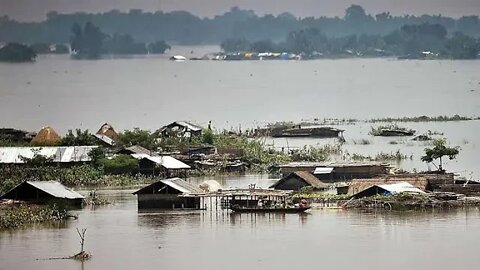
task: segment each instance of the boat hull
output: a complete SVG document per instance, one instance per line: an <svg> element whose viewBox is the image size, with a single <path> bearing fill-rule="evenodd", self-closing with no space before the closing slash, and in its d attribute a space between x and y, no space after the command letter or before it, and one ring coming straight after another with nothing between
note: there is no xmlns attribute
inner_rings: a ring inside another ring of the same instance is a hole
<svg viewBox="0 0 480 270"><path fill-rule="evenodd" d="M238 213L301 213L311 208L312 207L303 207L301 208L231 208L232 211Z"/></svg>

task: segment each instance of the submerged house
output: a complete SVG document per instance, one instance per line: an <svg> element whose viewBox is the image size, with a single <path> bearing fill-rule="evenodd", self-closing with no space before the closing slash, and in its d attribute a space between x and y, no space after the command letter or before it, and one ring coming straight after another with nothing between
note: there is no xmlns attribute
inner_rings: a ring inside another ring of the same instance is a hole
<svg viewBox="0 0 480 270"><path fill-rule="evenodd" d="M203 128L197 125L184 121L178 121L171 123L163 127L159 130L162 136L167 137L192 137L201 135L202 133Z"/></svg>
<svg viewBox="0 0 480 270"><path fill-rule="evenodd" d="M350 182L348 190L348 194L351 195L356 194L365 190L373 186L386 185L402 183L407 183L423 191L429 190L429 185L428 181L425 176L419 175L415 176L415 175L407 177L405 176L398 176L392 175L390 176L386 176L370 179L355 179Z"/></svg>
<svg viewBox="0 0 480 270"><path fill-rule="evenodd" d="M316 190L323 190L328 189L328 185L324 183L317 178L312 174L308 172L304 171L296 171L298 172L293 172L284 177L271 186L269 187L278 190L293 190L298 191L305 187L311 187Z"/></svg>
<svg viewBox="0 0 480 270"><path fill-rule="evenodd" d="M174 209L178 208L183 209L199 209L203 206L200 203L200 197L196 196L188 196L195 194L203 194L204 192L202 189L179 178L171 178L169 179L164 179L147 186L133 193L135 195L137 195L138 203L138 208L155 208Z"/></svg>
<svg viewBox="0 0 480 270"><path fill-rule="evenodd" d="M348 180L358 178L371 178L383 175L388 174L391 166L388 164L376 162L363 162L341 163L306 162L291 162L289 163L277 166L277 167L283 175L287 175L292 172L299 171L306 171L312 173L324 182L334 182Z"/></svg>
<svg viewBox="0 0 480 270"><path fill-rule="evenodd" d="M355 194L351 196L356 199L360 198L373 196L378 195L388 196L402 193L425 194L425 192L409 183L405 182L398 182L400 183L388 184L374 185Z"/></svg>
<svg viewBox="0 0 480 270"><path fill-rule="evenodd" d="M143 153L138 154L131 154L131 156L139 160L139 173L143 174L154 175L162 175L168 177L179 176L187 170L191 168L190 166L170 156L161 156L153 155L155 156Z"/></svg>
<svg viewBox="0 0 480 270"><path fill-rule="evenodd" d="M25 181L12 189L0 197L0 199L10 199L42 204L48 203L54 201L63 203L74 206L81 206L84 198L85 197L56 181Z"/></svg>

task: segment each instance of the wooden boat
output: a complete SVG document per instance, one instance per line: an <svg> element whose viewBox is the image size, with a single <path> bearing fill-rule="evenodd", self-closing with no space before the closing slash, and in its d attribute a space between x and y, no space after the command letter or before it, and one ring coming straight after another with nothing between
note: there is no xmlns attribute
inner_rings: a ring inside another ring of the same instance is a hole
<svg viewBox="0 0 480 270"><path fill-rule="evenodd" d="M240 213L301 213L311 208L312 207L304 207L284 208L262 208L242 207L237 207L233 206L230 208L233 212Z"/></svg>

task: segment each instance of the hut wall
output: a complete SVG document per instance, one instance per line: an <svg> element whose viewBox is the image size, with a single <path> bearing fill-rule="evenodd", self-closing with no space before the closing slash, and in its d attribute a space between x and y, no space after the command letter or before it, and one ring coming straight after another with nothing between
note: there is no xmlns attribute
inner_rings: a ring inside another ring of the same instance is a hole
<svg viewBox="0 0 480 270"><path fill-rule="evenodd" d="M197 209L201 207L200 202L200 198L186 197L181 197L177 195L171 194L138 194L138 208L161 208L165 209L180 208L184 208Z"/></svg>

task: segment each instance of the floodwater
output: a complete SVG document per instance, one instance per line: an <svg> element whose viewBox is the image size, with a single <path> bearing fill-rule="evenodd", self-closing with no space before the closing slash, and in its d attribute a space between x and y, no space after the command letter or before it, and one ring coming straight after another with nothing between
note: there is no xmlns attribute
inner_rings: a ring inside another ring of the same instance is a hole
<svg viewBox="0 0 480 270"><path fill-rule="evenodd" d="M22 64L0 64L0 125L36 131L48 124L61 133L77 128L96 130L103 122L109 122L118 130L137 127L154 130L173 120L189 120L205 126L210 120L217 129L245 129L270 122L319 118L355 118L360 119L428 115L480 115L480 61L399 61L388 59L357 59L302 61L256 61L227 62L201 61L171 62L164 57L139 57L90 61L74 61L65 56L40 56L36 63ZM115 204L76 212L80 218L50 227L44 226L0 233L0 269L260 269L478 269L477 248L480 237L480 212L477 208L444 212L403 213L314 210L305 215L234 215L224 212L182 212L138 213L135 198L130 191L102 191ZM443 133L449 143L462 149L457 159L446 163L445 168L468 178L480 179L479 147L480 143L480 121L439 123L406 123L401 125L416 129L420 134L429 130ZM429 168L419 160L423 150L428 144L405 138L375 138L367 134L373 124L358 123L339 127L345 130L345 150L351 154L374 155L379 152L390 153L399 150L410 158L396 165L408 170ZM69 260L36 260L71 255L79 250L76 228L87 228L86 248L94 257L84 264ZM306 145L320 146L334 141L321 139L267 139L266 143L278 148L294 148ZM253 182L265 187L274 181L263 176L218 179L224 186L244 187ZM180 54L187 54L191 49L184 49ZM202 52L217 51L204 48Z"/></svg>
<svg viewBox="0 0 480 270"><path fill-rule="evenodd" d="M58 227L39 227L0 233L0 269L86 269L170 269L174 270L207 269L216 270L231 269L407 269L478 269L477 247L480 236L480 212L478 208L455 210L446 212L432 211L409 213L345 211L337 210L312 210L304 214L233 214L221 211L172 211L141 213L137 211L136 197L131 194L132 190L112 190L97 193L115 202L111 205L77 211L78 220L71 220ZM71 255L79 251L79 243L76 228L87 228L85 249L94 256L83 264L73 260L36 260ZM259 177L245 179L237 179L239 183L255 182L261 186L267 186L272 181ZM235 180L226 181L235 187Z"/></svg>
<svg viewBox="0 0 480 270"><path fill-rule="evenodd" d="M188 120L206 126L211 119L213 128L243 130L276 121L298 121L303 119L346 118L365 119L391 117L452 115L480 116L480 61L401 61L390 59L350 59L303 61L197 61L175 62L168 60L168 55L77 61L65 56L40 56L36 63L18 64L0 64L0 125L36 131L48 124L61 133L77 128L95 131L105 122L109 122L119 131L136 127L155 130L174 120ZM480 165L477 161L480 142L480 121L447 123L399 123L404 126L416 129L419 135L429 130L443 133L450 144L463 148L457 160L447 162L445 168L467 178L480 179ZM349 153L374 156L378 153L392 153L398 150L409 158L396 165L406 170L427 170L430 166L419 161L426 143L414 142L407 138L375 138L367 134L373 124L358 123L342 127L347 141L344 147ZM279 149L301 147L308 145L322 146L332 141L317 139L276 139L265 141ZM169 55L181 54L190 57L220 50L216 46L199 47L174 47ZM369 145L358 144L362 140L369 140Z"/></svg>

